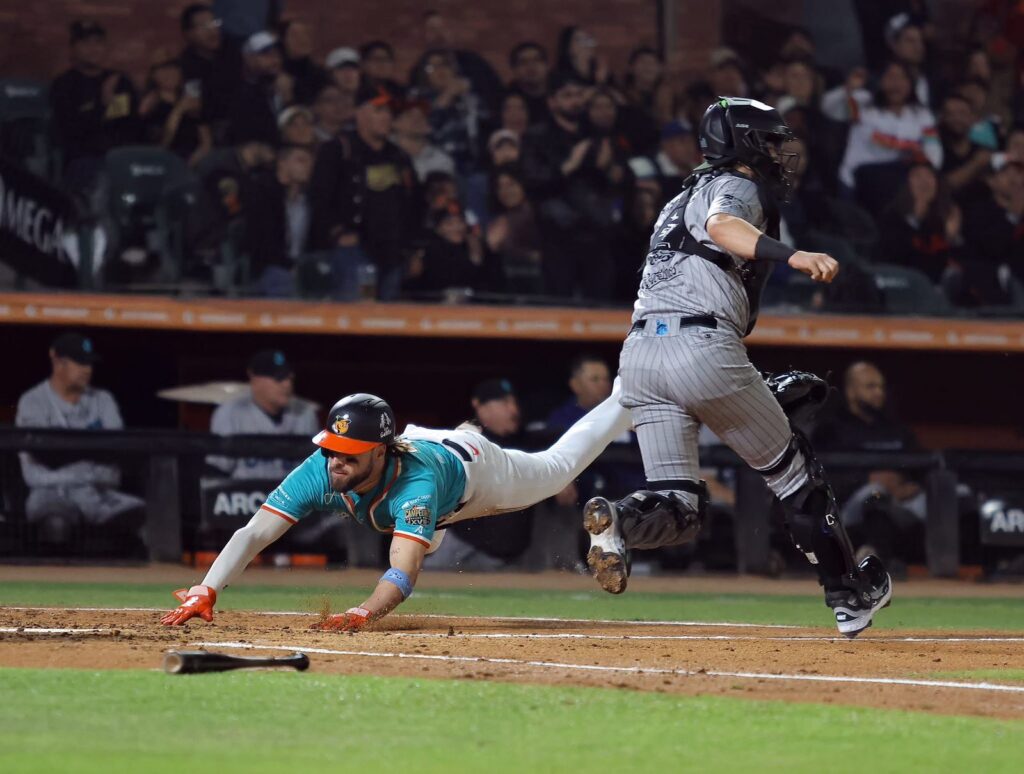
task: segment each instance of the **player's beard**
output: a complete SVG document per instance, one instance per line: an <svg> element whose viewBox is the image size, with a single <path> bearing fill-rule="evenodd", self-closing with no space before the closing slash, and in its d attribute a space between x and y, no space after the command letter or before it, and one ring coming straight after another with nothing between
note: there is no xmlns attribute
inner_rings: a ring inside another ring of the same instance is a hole
<svg viewBox="0 0 1024 774"><path fill-rule="evenodd" d="M373 466L371 465L363 472L347 477L341 476L337 474L329 472L330 480L332 489L338 492L347 492L356 490L370 479L373 474Z"/></svg>

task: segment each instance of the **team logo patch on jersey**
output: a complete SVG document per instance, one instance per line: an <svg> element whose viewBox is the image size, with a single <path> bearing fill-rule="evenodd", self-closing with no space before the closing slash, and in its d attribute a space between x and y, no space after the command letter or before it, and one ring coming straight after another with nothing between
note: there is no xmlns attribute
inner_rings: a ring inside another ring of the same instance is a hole
<svg viewBox="0 0 1024 774"><path fill-rule="evenodd" d="M416 505L403 510L403 518L406 523L413 526L429 526L431 521L432 513L431 508L420 505Z"/></svg>
<svg viewBox="0 0 1024 774"><path fill-rule="evenodd" d="M342 435L346 434L350 426L350 421L345 417L339 417L334 421L333 428L334 434Z"/></svg>

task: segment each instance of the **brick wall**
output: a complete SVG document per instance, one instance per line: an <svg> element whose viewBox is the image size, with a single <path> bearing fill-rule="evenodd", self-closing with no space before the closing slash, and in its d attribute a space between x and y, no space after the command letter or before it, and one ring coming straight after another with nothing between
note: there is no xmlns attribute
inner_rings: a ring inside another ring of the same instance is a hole
<svg viewBox="0 0 1024 774"><path fill-rule="evenodd" d="M460 46L478 50L505 76L507 53L516 42L533 38L549 46L552 54L560 27L573 24L585 26L595 34L615 71L622 69L631 48L640 43L657 45L657 0L430 0L429 4L423 0L286 0L286 15L305 18L313 23L321 54L338 45L356 44L372 38L383 38L394 44L401 69L404 73L422 51L419 17L427 6L444 11L457 31ZM0 0L0 75L50 78L67 67L67 28L70 21L80 17L95 18L108 28L111 45L111 65L139 78L145 73L149 54L157 46L168 46L177 51L181 44L177 18L185 0ZM706 53L717 33L719 0L678 0L678 63L689 67L706 60Z"/></svg>

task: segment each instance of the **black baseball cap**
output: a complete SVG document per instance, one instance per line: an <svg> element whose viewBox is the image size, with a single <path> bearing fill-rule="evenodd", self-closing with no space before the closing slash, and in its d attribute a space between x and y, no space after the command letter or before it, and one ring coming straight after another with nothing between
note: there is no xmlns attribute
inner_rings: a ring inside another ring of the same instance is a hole
<svg viewBox="0 0 1024 774"><path fill-rule="evenodd" d="M269 349L257 352L249 359L248 370L252 375L272 378L278 381L282 381L294 375L294 370L282 351Z"/></svg>
<svg viewBox="0 0 1024 774"><path fill-rule="evenodd" d="M502 378L496 378L483 381L476 385L472 394L472 398L478 401L482 404L494 400L499 400L515 395L514 388L509 380Z"/></svg>
<svg viewBox="0 0 1024 774"><path fill-rule="evenodd" d="M76 20L69 26L70 40L71 44L93 37L106 38L106 29L97 22L92 20Z"/></svg>
<svg viewBox="0 0 1024 774"><path fill-rule="evenodd" d="M56 356L70 359L80 365L91 365L99 360L92 339L75 332L65 332L58 336L52 343L51 348Z"/></svg>

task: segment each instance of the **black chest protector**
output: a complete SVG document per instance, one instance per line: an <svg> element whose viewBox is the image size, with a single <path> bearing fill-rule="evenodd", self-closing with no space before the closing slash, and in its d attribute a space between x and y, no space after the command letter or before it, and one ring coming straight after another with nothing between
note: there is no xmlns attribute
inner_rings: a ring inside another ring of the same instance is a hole
<svg viewBox="0 0 1024 774"><path fill-rule="evenodd" d="M771 261L744 261L739 268L730 254L706 246L693 237L685 223L685 212L695 187L705 178L732 175L755 183L760 204L765 217L764 234L778 240L780 217L778 207L768 188L755 178L748 178L728 169L705 169L690 175L683 183L682 198L673 211L679 214L678 220L668 232L660 229L652 239L651 250L676 250L691 256L697 256L714 264L722 271L738 273L746 293L749 306L749 321L744 336L749 335L756 324L763 289L773 269Z"/></svg>

